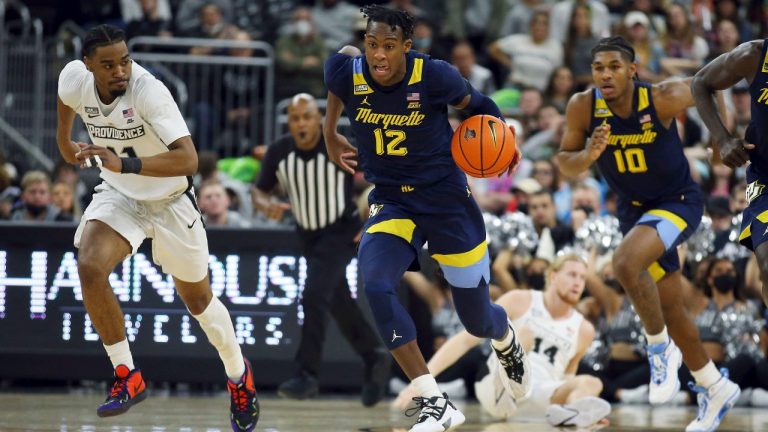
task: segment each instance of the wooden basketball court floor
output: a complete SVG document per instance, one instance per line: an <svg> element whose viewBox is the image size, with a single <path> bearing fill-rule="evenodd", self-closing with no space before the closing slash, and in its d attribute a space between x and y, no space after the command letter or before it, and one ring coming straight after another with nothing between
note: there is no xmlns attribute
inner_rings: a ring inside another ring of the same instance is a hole
<svg viewBox="0 0 768 432"><path fill-rule="evenodd" d="M105 419L97 418L94 408L103 400L99 394L0 393L0 431L115 432L154 432L229 431L228 398L224 393L214 396L172 396L155 394L123 415ZM262 415L256 430L270 432L340 431L375 432L406 432L414 419L405 417L401 411L391 410L386 401L373 408L364 408L356 398L322 398L309 401L287 401L266 393L260 397ZM608 426L600 427L600 431L682 431L687 423L695 414L695 407L664 407L652 409L648 406L624 405L614 407ZM467 422L457 431L472 432L522 431L527 432L558 430L548 426L541 418L521 416L510 422L496 423L482 413L478 403L456 403L467 416ZM768 410L756 408L735 408L721 425L719 431L768 431ZM560 430L576 430L573 428L564 428Z"/></svg>

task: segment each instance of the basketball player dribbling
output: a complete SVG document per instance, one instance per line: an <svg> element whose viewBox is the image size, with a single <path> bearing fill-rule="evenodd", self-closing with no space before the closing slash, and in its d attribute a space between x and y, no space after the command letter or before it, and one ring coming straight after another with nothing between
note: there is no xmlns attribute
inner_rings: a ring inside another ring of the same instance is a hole
<svg viewBox="0 0 768 432"><path fill-rule="evenodd" d="M466 175L457 168L450 151L452 132L447 115L447 106L451 105L472 115L487 114L502 118L499 108L486 96L473 89L451 65L412 51L413 18L408 13L377 6L366 6L362 10L367 19L364 56L355 47L345 47L325 62L325 81L329 90L324 133L329 157L347 171L354 172L358 158L367 180L376 186L369 196L371 215L364 228L358 254L362 280L380 335L416 390L417 421L410 431L422 432L450 430L462 424L466 418L439 389L416 343L414 322L397 299L396 289L405 270L417 268L417 253L428 240L430 254L440 265L451 288L457 313L468 332L478 337L491 339L510 393L520 398L526 396L529 389L526 356L503 309L490 301L489 288L490 267L482 215L468 188ZM336 129L341 110L346 110L359 146L356 150ZM513 171L520 159L517 153L508 170Z"/></svg>
<svg viewBox="0 0 768 432"><path fill-rule="evenodd" d="M135 366L125 334L123 315L108 280L113 268L128 256L135 253L145 238L153 238L153 260L172 276L178 293L221 357L228 378L227 385L231 398L230 414L231 426L234 431L252 431L258 421L259 409L251 367L241 353L228 310L212 293L208 278L208 250L206 234L192 191L191 176L197 171L197 155L184 119L166 87L143 68L131 60L122 30L108 25L99 25L88 32L83 43L84 59L72 61L64 67L59 77L57 142L62 156L67 162L87 167L100 167L102 180L76 231L75 246L79 248L78 268L85 307L114 367L115 379L106 400L96 411L101 418L121 414L148 395L142 373ZM80 115L87 127L93 146L71 141L71 130L75 115Z"/></svg>
<svg viewBox="0 0 768 432"><path fill-rule="evenodd" d="M560 168L567 176L574 176L586 170L596 161L610 188L619 194L618 218L624 238L612 257L616 276L628 294L643 324L648 343L647 350L651 370L649 398L651 404L661 405L670 401L681 388L677 372L683 360L695 378L699 409L698 416L687 426L686 431L714 431L740 394L739 387L718 370L703 349L697 329L686 312L680 292L682 282L677 246L687 239L700 223L703 211L703 195L699 186L692 180L676 124L676 117L693 104L689 79L665 81L654 85L634 80L637 69L634 48L621 37L603 38L592 50L592 72L595 88L575 94L567 104L566 127L558 156Z"/></svg>

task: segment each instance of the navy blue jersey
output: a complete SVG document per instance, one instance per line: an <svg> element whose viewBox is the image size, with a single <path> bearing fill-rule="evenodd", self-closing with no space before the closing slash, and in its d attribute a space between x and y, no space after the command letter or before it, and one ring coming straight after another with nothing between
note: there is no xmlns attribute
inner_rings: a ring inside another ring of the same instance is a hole
<svg viewBox="0 0 768 432"><path fill-rule="evenodd" d="M623 201L629 203L642 204L654 202L693 191L697 191L698 187L691 179L688 162L683 152L683 147L674 120L668 129L659 121L653 102L651 85L643 82L635 82L632 114L626 119L613 114L597 88L593 89L592 113L588 137L599 126L606 123L612 126L608 145L597 161L602 174L612 189L617 192Z"/></svg>
<svg viewBox="0 0 768 432"><path fill-rule="evenodd" d="M377 185L422 185L431 184L459 171L451 155L450 146L453 131L448 121L447 106L459 103L469 92L468 85L455 68L443 61L436 60L411 50L406 55L406 73L402 82L393 86L383 87L373 81L364 56L352 57L342 54L334 54L325 62L325 81L328 89L343 101L358 148L359 165L368 181Z"/></svg>
<svg viewBox="0 0 768 432"><path fill-rule="evenodd" d="M763 62L761 67L757 71L749 89L751 97L751 119L745 134L745 141L755 144L756 148L749 151L751 165L748 166L748 182L756 181L758 178L763 182L768 180L768 50L768 38L763 44Z"/></svg>

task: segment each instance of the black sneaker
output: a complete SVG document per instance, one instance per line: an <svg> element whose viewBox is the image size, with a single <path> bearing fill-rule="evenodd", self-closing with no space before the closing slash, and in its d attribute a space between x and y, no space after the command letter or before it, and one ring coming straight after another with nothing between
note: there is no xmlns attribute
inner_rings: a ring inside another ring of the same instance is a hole
<svg viewBox="0 0 768 432"><path fill-rule="evenodd" d="M227 384L228 391L231 399L230 414L231 426L234 432L251 432L255 427L259 419L260 411L256 390L254 384L252 370L249 362L244 359L246 369L239 383L236 384L228 379Z"/></svg>
<svg viewBox="0 0 768 432"><path fill-rule="evenodd" d="M370 362L366 362L365 369L361 400L363 405L367 407L374 406L384 398L391 370L391 363L392 359L390 353L382 349L375 350L375 358Z"/></svg>
<svg viewBox="0 0 768 432"><path fill-rule="evenodd" d="M298 374L298 375L284 382L278 387L277 392L279 396L290 399L307 399L316 397L319 392L319 388L317 379L307 372L302 370Z"/></svg>
<svg viewBox="0 0 768 432"><path fill-rule="evenodd" d="M409 417L419 413L418 419L409 432L442 432L451 430L459 426L465 422L465 417L450 401L447 394L443 393L442 397L435 396L430 398L418 397L412 398L416 405L405 411L405 415Z"/></svg>
<svg viewBox="0 0 768 432"><path fill-rule="evenodd" d="M513 333L513 339L510 346L500 351L491 345L499 361L499 366L504 375L508 378L504 384L507 389L516 401L521 401L527 397L531 388L530 381L530 368L526 354L518 339L514 333L514 329L510 322L509 327L509 331Z"/></svg>

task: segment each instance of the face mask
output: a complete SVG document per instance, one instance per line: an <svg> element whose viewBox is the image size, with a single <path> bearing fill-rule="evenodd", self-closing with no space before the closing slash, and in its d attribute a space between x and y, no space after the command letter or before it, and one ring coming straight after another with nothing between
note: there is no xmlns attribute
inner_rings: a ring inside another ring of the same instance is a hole
<svg viewBox="0 0 768 432"><path fill-rule="evenodd" d="M540 273L532 273L527 276L527 281L530 288L536 290L540 291L544 289L545 283L545 278L544 274Z"/></svg>
<svg viewBox="0 0 768 432"><path fill-rule="evenodd" d="M298 20L294 25L294 30L297 35L301 37L307 36L311 33L312 29L312 25L309 21L305 20Z"/></svg>
<svg viewBox="0 0 768 432"><path fill-rule="evenodd" d="M46 205L39 206L30 204L25 204L25 208L28 213L32 216L36 218L37 217L46 211L47 207Z"/></svg>
<svg viewBox="0 0 768 432"><path fill-rule="evenodd" d="M517 211L522 212L520 213L528 214L528 204L526 203L522 203L517 205Z"/></svg>
<svg viewBox="0 0 768 432"><path fill-rule="evenodd" d="M431 46L432 40L431 38L414 38L413 43L413 47L417 50L425 49Z"/></svg>
<svg viewBox="0 0 768 432"><path fill-rule="evenodd" d="M624 293L624 289L623 288L617 279L613 278L608 278L603 280L604 284L619 293Z"/></svg>
<svg viewBox="0 0 768 432"><path fill-rule="evenodd" d="M580 206L576 208L576 209L584 211L587 216L590 216L593 212L593 208L588 206Z"/></svg>
<svg viewBox="0 0 768 432"><path fill-rule="evenodd" d="M730 291L734 290L737 282L736 276L729 274L721 274L723 275L716 276L713 280L714 287L721 293L726 293Z"/></svg>

